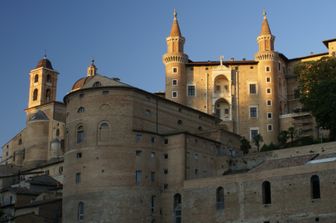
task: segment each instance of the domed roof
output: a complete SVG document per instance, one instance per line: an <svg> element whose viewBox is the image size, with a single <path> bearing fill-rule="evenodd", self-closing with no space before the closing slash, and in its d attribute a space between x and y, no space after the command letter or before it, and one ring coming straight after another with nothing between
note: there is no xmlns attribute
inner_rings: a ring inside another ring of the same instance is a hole
<svg viewBox="0 0 336 223"><path fill-rule="evenodd" d="M35 68L41 68L39 67L47 68L53 70L52 64L51 64L50 60L49 60L45 57L40 60Z"/></svg>
<svg viewBox="0 0 336 223"><path fill-rule="evenodd" d="M74 90L82 88L85 84L86 83L94 77L95 76L89 76L81 78L80 79L76 81L73 85L72 90Z"/></svg>

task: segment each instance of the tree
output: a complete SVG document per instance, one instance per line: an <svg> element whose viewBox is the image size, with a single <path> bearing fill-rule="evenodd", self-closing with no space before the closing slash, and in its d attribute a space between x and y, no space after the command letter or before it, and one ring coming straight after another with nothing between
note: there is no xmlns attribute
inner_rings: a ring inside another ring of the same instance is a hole
<svg viewBox="0 0 336 223"><path fill-rule="evenodd" d="M280 131L280 132L278 136L278 140L281 148L282 147L286 147L286 144L289 137L289 132L285 130L284 131Z"/></svg>
<svg viewBox="0 0 336 223"><path fill-rule="evenodd" d="M241 151L245 154L248 154L249 150L251 147L250 142L244 137L242 137L240 141L241 145L240 146Z"/></svg>
<svg viewBox="0 0 336 223"><path fill-rule="evenodd" d="M297 133L296 129L293 127L289 127L288 129L288 133L291 140L291 145L293 145L293 142L295 137Z"/></svg>
<svg viewBox="0 0 336 223"><path fill-rule="evenodd" d="M316 119L316 121L320 127L326 128L330 130L330 139L336 139L336 113L334 112L336 109L336 58L330 57L326 58L322 58L321 60L309 62L302 63L295 67L295 72L298 78L299 84L300 100L303 105L305 109L309 110Z"/></svg>
<svg viewBox="0 0 336 223"><path fill-rule="evenodd" d="M259 153L260 143L263 142L263 137L259 134L258 134L253 137L253 141L257 148L257 150Z"/></svg>

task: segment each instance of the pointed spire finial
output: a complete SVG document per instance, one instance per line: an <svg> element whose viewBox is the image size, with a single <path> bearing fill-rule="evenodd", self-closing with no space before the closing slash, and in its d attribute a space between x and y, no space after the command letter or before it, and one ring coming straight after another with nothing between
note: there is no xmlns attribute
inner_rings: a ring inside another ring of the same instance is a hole
<svg viewBox="0 0 336 223"><path fill-rule="evenodd" d="M91 61L91 65L94 65L95 60L93 58Z"/></svg>
<svg viewBox="0 0 336 223"><path fill-rule="evenodd" d="M267 16L267 13L265 9L264 8L262 13L265 20Z"/></svg>
<svg viewBox="0 0 336 223"><path fill-rule="evenodd" d="M47 52L45 48L44 50L44 54L43 58L46 59L47 59Z"/></svg>
<svg viewBox="0 0 336 223"><path fill-rule="evenodd" d="M175 8L174 7L173 16L174 14L174 19L177 19L177 13Z"/></svg>

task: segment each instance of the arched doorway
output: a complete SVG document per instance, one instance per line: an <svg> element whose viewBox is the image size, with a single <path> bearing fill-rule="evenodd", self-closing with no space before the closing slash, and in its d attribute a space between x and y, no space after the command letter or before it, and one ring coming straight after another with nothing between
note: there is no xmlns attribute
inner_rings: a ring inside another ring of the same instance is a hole
<svg viewBox="0 0 336 223"><path fill-rule="evenodd" d="M215 116L223 120L229 120L230 118L231 108L230 110L230 105L225 99L221 98L215 102Z"/></svg>

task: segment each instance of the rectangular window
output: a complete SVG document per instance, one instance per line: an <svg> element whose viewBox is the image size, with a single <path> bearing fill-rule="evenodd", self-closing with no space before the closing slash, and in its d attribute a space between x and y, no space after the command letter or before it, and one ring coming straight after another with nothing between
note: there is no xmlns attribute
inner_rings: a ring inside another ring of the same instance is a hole
<svg viewBox="0 0 336 223"><path fill-rule="evenodd" d="M77 172L79 173L76 173L75 178L75 183L78 184L81 182L81 173Z"/></svg>
<svg viewBox="0 0 336 223"><path fill-rule="evenodd" d="M178 68L177 67L173 67L172 69L172 73L174 73L174 74L178 72Z"/></svg>
<svg viewBox="0 0 336 223"><path fill-rule="evenodd" d="M172 91L172 98L177 98L178 96L178 92L176 91Z"/></svg>
<svg viewBox="0 0 336 223"><path fill-rule="evenodd" d="M271 94L271 88L267 88L266 91L267 94Z"/></svg>
<svg viewBox="0 0 336 223"><path fill-rule="evenodd" d="M249 110L250 118L257 118L258 116L258 111L257 106L250 106Z"/></svg>
<svg viewBox="0 0 336 223"><path fill-rule="evenodd" d="M178 80L177 79L173 79L172 82L172 86L177 86L178 84Z"/></svg>
<svg viewBox="0 0 336 223"><path fill-rule="evenodd" d="M152 183L155 182L155 173L156 172L152 171L150 177L150 179Z"/></svg>
<svg viewBox="0 0 336 223"><path fill-rule="evenodd" d="M154 195L152 196L151 197L151 213L154 213L155 209L155 200L156 196Z"/></svg>
<svg viewBox="0 0 336 223"><path fill-rule="evenodd" d="M281 71L281 63L278 63L278 71Z"/></svg>
<svg viewBox="0 0 336 223"><path fill-rule="evenodd" d="M136 142L140 142L142 138L142 134L140 133L136 133Z"/></svg>
<svg viewBox="0 0 336 223"><path fill-rule="evenodd" d="M266 77L266 82L269 83L271 82L271 77Z"/></svg>
<svg viewBox="0 0 336 223"><path fill-rule="evenodd" d="M76 155L76 158L79 159L82 157L82 153L80 152L79 151Z"/></svg>
<svg viewBox="0 0 336 223"><path fill-rule="evenodd" d="M164 169L164 174L167 175L168 173L168 169Z"/></svg>
<svg viewBox="0 0 336 223"><path fill-rule="evenodd" d="M267 131L269 132L273 131L273 127L272 124L268 124L267 127Z"/></svg>
<svg viewBox="0 0 336 223"><path fill-rule="evenodd" d="M249 84L249 93L252 94L257 94L257 88L256 84Z"/></svg>
<svg viewBox="0 0 336 223"><path fill-rule="evenodd" d="M272 112L268 112L267 115L267 119L272 119Z"/></svg>
<svg viewBox="0 0 336 223"><path fill-rule="evenodd" d="M195 96L195 86L193 85L188 85L187 90L187 95L190 96Z"/></svg>
<svg viewBox="0 0 336 223"><path fill-rule="evenodd" d="M168 159L168 154L166 154L168 153L164 154L164 159Z"/></svg>
<svg viewBox="0 0 336 223"><path fill-rule="evenodd" d="M266 105L268 106L272 106L272 100L266 100Z"/></svg>
<svg viewBox="0 0 336 223"><path fill-rule="evenodd" d="M135 177L136 185L140 185L141 184L142 172L141 170L136 170Z"/></svg>
<svg viewBox="0 0 336 223"><path fill-rule="evenodd" d="M267 72L271 72L271 67L267 66L265 68L266 73Z"/></svg>
<svg viewBox="0 0 336 223"><path fill-rule="evenodd" d="M257 128L250 128L250 140L252 141L255 136L259 134L259 129Z"/></svg>
<svg viewBox="0 0 336 223"><path fill-rule="evenodd" d="M136 156L141 156L142 152L141 150L136 150Z"/></svg>

